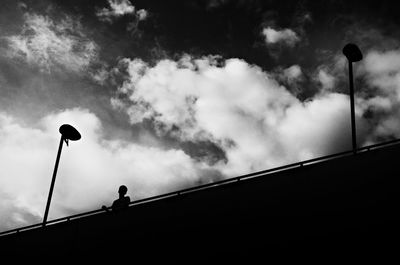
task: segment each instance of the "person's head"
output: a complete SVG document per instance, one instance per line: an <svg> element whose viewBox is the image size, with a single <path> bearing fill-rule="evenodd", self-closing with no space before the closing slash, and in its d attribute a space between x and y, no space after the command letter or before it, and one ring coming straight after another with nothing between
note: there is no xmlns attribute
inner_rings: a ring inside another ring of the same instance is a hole
<svg viewBox="0 0 400 265"><path fill-rule="evenodd" d="M118 190L118 194L119 192L120 196L124 196L127 192L128 189L127 188L125 185L121 185Z"/></svg>

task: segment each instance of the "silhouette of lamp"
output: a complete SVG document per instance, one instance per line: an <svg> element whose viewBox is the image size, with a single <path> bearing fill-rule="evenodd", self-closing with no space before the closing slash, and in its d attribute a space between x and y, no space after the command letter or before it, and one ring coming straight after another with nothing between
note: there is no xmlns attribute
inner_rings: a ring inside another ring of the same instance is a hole
<svg viewBox="0 0 400 265"><path fill-rule="evenodd" d="M62 149L64 141L68 147L68 142L69 140L74 141L78 141L81 137L80 133L72 126L68 124L64 124L58 129L61 134L60 142L54 169L51 183L47 201L42 227L46 225L51 200L55 182L58 166Z"/></svg>
<svg viewBox="0 0 400 265"><path fill-rule="evenodd" d="M349 75L350 97L351 117L352 139L352 145L353 153L355 154L357 149L356 134L355 114L354 97L353 71L353 62L357 62L362 60L363 56L359 48L355 44L349 43L343 49L343 53L346 57L348 61Z"/></svg>

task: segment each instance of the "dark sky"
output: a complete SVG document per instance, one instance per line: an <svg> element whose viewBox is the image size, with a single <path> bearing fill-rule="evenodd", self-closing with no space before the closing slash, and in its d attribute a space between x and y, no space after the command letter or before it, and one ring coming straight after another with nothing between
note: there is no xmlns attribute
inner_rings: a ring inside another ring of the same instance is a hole
<svg viewBox="0 0 400 265"><path fill-rule="evenodd" d="M188 53L201 55L208 54L220 54L227 58L238 57L267 69L274 67L268 51L263 44L264 40L260 34L262 28L269 25L281 28L289 28L302 29L307 41L280 58L281 64L308 63L312 57L319 57L311 52L322 50L339 50L347 40L346 34L351 28L370 25L387 30L395 29L399 22L395 1L264 1L253 0L241 1L149 1L135 1L134 5L139 9L143 8L150 11L150 18L140 23L138 31L140 36L129 34L126 30L126 25L130 19L123 18L113 24L98 28L98 21L95 15L95 10L106 5L106 1L67 1L51 1L62 9L83 16L83 20L91 27L97 27L93 34L99 42L108 40L114 43L109 45L110 53L116 52L125 56L138 56L148 59L154 59L152 49L162 47L171 56L181 53ZM43 5L41 9L46 9L47 5ZM303 18L308 14L310 18Z"/></svg>
<svg viewBox="0 0 400 265"><path fill-rule="evenodd" d="M0 14L0 158L4 163L0 181L0 228L5 229L41 220L58 137L58 127L64 123L74 124L82 135L82 139L64 151L50 217L54 218L93 209L112 200L119 184L127 184L131 198L141 198L184 187L196 185L310 158L346 150L351 147L347 67L341 48L348 42L357 43L365 59L355 65L357 138L360 146L399 137L400 91L400 44L398 6L397 1L351 1L227 0L179 1L125 0L19 1L3 0Z"/></svg>

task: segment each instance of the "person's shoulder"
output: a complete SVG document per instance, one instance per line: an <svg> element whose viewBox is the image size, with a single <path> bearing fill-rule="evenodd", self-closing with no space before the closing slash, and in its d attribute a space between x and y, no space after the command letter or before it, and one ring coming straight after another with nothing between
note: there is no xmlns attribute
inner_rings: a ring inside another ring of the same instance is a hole
<svg viewBox="0 0 400 265"><path fill-rule="evenodd" d="M131 200L129 196L126 196L125 199L125 201L130 202Z"/></svg>

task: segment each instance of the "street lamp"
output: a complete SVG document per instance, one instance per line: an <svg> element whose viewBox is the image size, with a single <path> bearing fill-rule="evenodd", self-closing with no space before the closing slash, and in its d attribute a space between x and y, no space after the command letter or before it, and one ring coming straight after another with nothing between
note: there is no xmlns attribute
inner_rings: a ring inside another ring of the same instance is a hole
<svg viewBox="0 0 400 265"><path fill-rule="evenodd" d="M355 154L357 149L356 136L355 114L354 99L354 94L353 73L353 67L352 63L360 61L364 58L359 48L355 44L349 43L343 49L343 53L346 57L348 61L349 74L350 96L351 119L352 135L352 145L353 153Z"/></svg>
<svg viewBox="0 0 400 265"><path fill-rule="evenodd" d="M58 167L60 157L62 149L63 144L64 140L68 147L68 142L69 140L74 141L78 141L81 137L80 133L72 126L68 124L64 124L58 129L61 134L60 142L54 169L51 183L47 201L42 227L46 225L47 218L53 191L54 186Z"/></svg>

